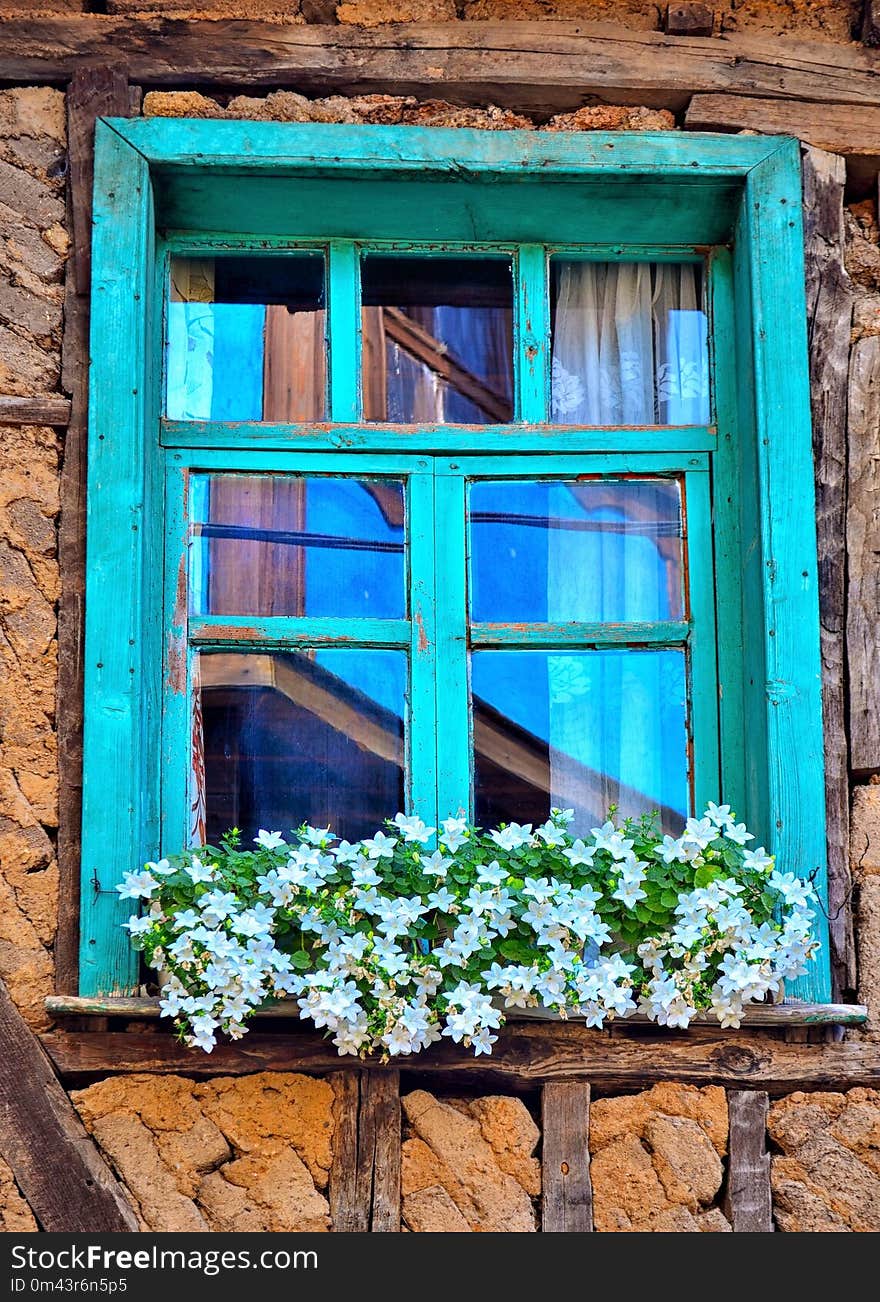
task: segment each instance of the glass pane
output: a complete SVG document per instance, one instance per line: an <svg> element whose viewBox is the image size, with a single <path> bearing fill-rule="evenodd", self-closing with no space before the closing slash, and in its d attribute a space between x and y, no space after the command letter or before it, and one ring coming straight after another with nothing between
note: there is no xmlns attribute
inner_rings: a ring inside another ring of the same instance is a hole
<svg viewBox="0 0 880 1302"><path fill-rule="evenodd" d="M192 476L190 494L193 539L190 563L190 608L195 614L314 616L400 618L406 615L404 517L404 486L401 480L271 475L197 475Z"/></svg>
<svg viewBox="0 0 880 1302"><path fill-rule="evenodd" d="M493 424L510 422L513 417L512 308L512 266L509 258L369 256L362 263L362 293L363 387L365 419L401 423Z"/></svg>
<svg viewBox="0 0 880 1302"><path fill-rule="evenodd" d="M596 480L574 481L477 481L469 489L471 581L471 618L477 622L657 621L683 618L683 575L681 490L678 481L658 479Z"/></svg>
<svg viewBox="0 0 880 1302"><path fill-rule="evenodd" d="M204 789L193 802L206 808L207 840L214 844L227 828L239 826L246 846L262 827L287 833L306 821L352 840L372 833L404 806L404 711L407 671L406 653L381 650L329 650L282 654L203 653L198 658L203 737L195 737L196 755L201 741L204 762L193 764L196 775L202 768Z"/></svg>
<svg viewBox="0 0 880 1302"><path fill-rule="evenodd" d="M553 259L551 266L552 391L551 418L554 423L577 425L703 425L709 422L707 318L702 306L701 269L697 264L602 263Z"/></svg>
<svg viewBox="0 0 880 1302"><path fill-rule="evenodd" d="M479 651L472 654L475 819L482 827L493 827L502 821L541 823L552 807L575 809L574 830L581 836L603 821L612 803L621 817L658 810L664 830L680 830L689 807L686 680L683 650L646 651L629 649L573 652L518 651Z"/></svg>
<svg viewBox="0 0 880 1302"><path fill-rule="evenodd" d="M170 419L281 421L323 420L325 409L324 264L321 253L280 256L233 256L172 259L167 310L166 375L166 414Z"/></svg>

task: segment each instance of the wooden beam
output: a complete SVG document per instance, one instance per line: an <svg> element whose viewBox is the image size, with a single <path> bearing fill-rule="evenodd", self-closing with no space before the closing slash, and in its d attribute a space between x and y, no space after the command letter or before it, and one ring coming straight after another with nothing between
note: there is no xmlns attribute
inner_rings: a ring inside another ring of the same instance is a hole
<svg viewBox="0 0 880 1302"><path fill-rule="evenodd" d="M584 1082L552 1081L544 1085L542 1094L542 1231L547 1232L589 1232L593 1230L589 1143L590 1085Z"/></svg>
<svg viewBox="0 0 880 1302"><path fill-rule="evenodd" d="M548 114L599 102L683 108L695 92L724 92L825 103L880 104L877 55L861 47L736 34L718 40L579 23L522 21L480 23L478 42L471 23L391 24L370 28L324 25L294 25L255 21L101 17L11 18L0 22L0 81L66 80L81 62L128 63L132 79L158 86L223 85L242 89L290 87L315 95L371 91L420 94L476 104L484 101Z"/></svg>
<svg viewBox="0 0 880 1302"><path fill-rule="evenodd" d="M774 98L755 98L734 94L695 94L685 114L686 129L702 131L728 131L751 130L767 134L793 136L811 145L837 154L867 158L880 156L880 107L863 105L857 114L845 105Z"/></svg>
<svg viewBox="0 0 880 1302"><path fill-rule="evenodd" d="M880 336L870 336L856 342L850 360L848 409L849 485L847 535L849 589L846 632L849 673L849 724L852 769L863 772L880 771L880 630L878 626L877 597L880 590L880 424Z"/></svg>
<svg viewBox="0 0 880 1302"><path fill-rule="evenodd" d="M68 399L57 395L42 395L32 397L0 396L0 425L42 425L64 428L69 422L71 405Z"/></svg>
<svg viewBox="0 0 880 1302"><path fill-rule="evenodd" d="M724 1211L735 1232L773 1232L772 1199L770 1176L770 1160L766 1143L768 1096L766 1092L731 1090L728 1094L729 1126L729 1159Z"/></svg>
<svg viewBox="0 0 880 1302"><path fill-rule="evenodd" d="M484 412L500 423L510 422L512 418L512 403L483 382L447 351L442 343L403 312L395 308L384 307L381 312L385 334L408 354L446 381L453 389L473 402Z"/></svg>
<svg viewBox="0 0 880 1302"><path fill-rule="evenodd" d="M137 1220L120 1187L55 1076L34 1035L13 1004L4 985L0 981L0 1153L11 1169L22 1193L45 1232L94 1234L138 1231Z"/></svg>
<svg viewBox="0 0 880 1302"><path fill-rule="evenodd" d="M358 1063L359 1068L378 1074L391 1070L431 1074L460 1082L463 1077L500 1086L524 1086L555 1079L585 1080L603 1091L639 1089L660 1081L764 1089L773 1094L802 1090L880 1086L880 1045L872 1043L792 1044L752 1033L703 1030L620 1038L572 1025L510 1024L502 1030L490 1060L478 1060L454 1046L433 1046L429 1052L398 1062L393 1069L370 1059ZM200 1078L225 1074L240 1075L263 1071L325 1072L339 1070L342 1063L330 1044L318 1034L302 1028L295 1033L264 1034L253 1030L239 1043L221 1044L209 1055L182 1046L171 1034L158 1032L48 1033L40 1038L61 1076L78 1077L107 1073L182 1073Z"/></svg>
<svg viewBox="0 0 880 1302"><path fill-rule="evenodd" d="M61 473L59 540L61 587L58 622L58 702L59 824L57 853L59 870L59 924L55 947L55 985L59 993L77 990L78 974L82 763L86 484L89 364L89 304L92 193L95 121L102 115L127 116L132 110L132 95L123 69L87 66L76 69L67 91L68 154L67 225L74 233L74 253L68 264L65 283L62 384L71 397Z"/></svg>
<svg viewBox="0 0 880 1302"><path fill-rule="evenodd" d="M328 1192L332 1227L336 1233L363 1233L369 1230L369 1205L362 1206L357 1196L358 1152L358 1121L360 1102L360 1074L352 1069L335 1073L331 1079L335 1097L333 1106L334 1126L333 1149Z"/></svg>
<svg viewBox="0 0 880 1302"><path fill-rule="evenodd" d="M743 1009L743 1026L772 1027L796 1025L820 1026L825 1025L858 1025L867 1021L867 1006L857 1004L815 1004L794 1001L781 1004L753 1004ZM127 1019L159 1019L159 997L102 996L92 997L57 995L45 999L46 1010L52 1017L75 1016L121 1017ZM257 1010L254 1015L259 1018L301 1018L297 1000L281 1000ZM651 1025L648 1018L641 1013L611 1024L618 1027ZM509 1020L528 1018L538 1020L543 1024L555 1021L543 1013L518 1010ZM708 1014L700 1014L694 1019L697 1025L717 1026L717 1021Z"/></svg>
<svg viewBox="0 0 880 1302"><path fill-rule="evenodd" d="M846 550L847 490L847 379L854 294L844 266L845 243L843 212L846 168L842 157L807 147L803 155L803 196L806 284L816 504L825 766L826 833L828 862L828 910L833 989L837 997L856 986L855 951L850 905L851 881L849 861L849 747L847 736L847 688L845 659L847 558Z"/></svg>
<svg viewBox="0 0 880 1302"><path fill-rule="evenodd" d="M358 1117L356 1195L361 1214L368 1214L368 1223L364 1228L372 1232L399 1232L401 1221L401 1116L399 1071L393 1067L382 1073L364 1073L360 1081L360 1105Z"/></svg>

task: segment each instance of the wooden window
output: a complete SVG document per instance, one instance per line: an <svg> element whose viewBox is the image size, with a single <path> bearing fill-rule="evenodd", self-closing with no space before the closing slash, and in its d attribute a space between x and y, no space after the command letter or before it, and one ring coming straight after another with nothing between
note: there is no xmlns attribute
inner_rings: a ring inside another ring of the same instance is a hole
<svg viewBox="0 0 880 1302"><path fill-rule="evenodd" d="M325 821L352 840L404 806L433 821L465 808L484 824L542 819L552 803L574 807L584 831L613 803L625 814L656 808L669 829L713 798L728 800L789 869L823 880L824 827L817 612L797 148L786 140L684 136L577 136L161 121L98 124L89 533L81 993L124 993L137 980L113 884L136 861L238 825L246 833ZM829 998L827 970L798 982L803 998Z"/></svg>

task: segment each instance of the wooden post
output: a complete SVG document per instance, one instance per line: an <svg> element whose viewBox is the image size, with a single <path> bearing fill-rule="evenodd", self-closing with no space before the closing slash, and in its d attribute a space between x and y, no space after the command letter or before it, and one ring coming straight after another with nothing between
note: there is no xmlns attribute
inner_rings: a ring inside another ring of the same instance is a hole
<svg viewBox="0 0 880 1302"><path fill-rule="evenodd" d="M724 1210L735 1232L773 1232L772 1201L770 1178L770 1158L766 1148L766 1134L768 1110L767 1092L730 1090L728 1094L729 1124L729 1164Z"/></svg>
<svg viewBox="0 0 880 1302"><path fill-rule="evenodd" d="M121 1188L85 1128L44 1055L37 1040L10 999L5 987L0 981L0 1153L10 1167L23 1194L44 1232L89 1234L138 1231L137 1219Z"/></svg>
<svg viewBox="0 0 880 1302"><path fill-rule="evenodd" d="M589 1143L590 1085L585 1083L560 1081L544 1083L542 1094L542 1231L547 1232L588 1232L593 1230Z"/></svg>
<svg viewBox="0 0 880 1302"><path fill-rule="evenodd" d="M88 349L88 294L90 282L91 216L95 120L102 115L129 116L131 100L126 74L118 68L84 66L75 72L67 93L69 175L68 196L68 228L73 230L74 244L65 284L62 384L71 397L70 418L65 439L61 479L61 508L58 543L61 578L61 593L58 622L59 908L60 923L56 941L56 991L69 994L77 991L83 712L82 703L85 561L85 495L89 360Z"/></svg>
<svg viewBox="0 0 880 1302"><path fill-rule="evenodd" d="M360 1076L358 1071L335 1072L330 1079L335 1093L333 1112L335 1122L332 1160L329 1178L329 1197L332 1231L344 1233L363 1233L369 1229L369 1203L360 1204L357 1195L358 1153L358 1124L360 1097Z"/></svg>
<svg viewBox="0 0 880 1302"><path fill-rule="evenodd" d="M806 289L810 347L810 379L816 490L816 509L822 669L822 694L825 746L825 791L828 865L828 904L833 990L835 997L855 987L855 960L850 904L851 881L849 863L849 753L846 722L847 678L845 665L847 545L847 387L853 295L851 283L844 268L843 202L846 171L843 158L812 148L803 150Z"/></svg>
<svg viewBox="0 0 880 1302"><path fill-rule="evenodd" d="M850 359L848 416L849 494L846 541L848 552L847 656L849 667L849 719L852 768L857 771L880 770L880 634L877 615L877 598L880 580L880 444L880 337L870 336L856 342Z"/></svg>
<svg viewBox="0 0 880 1302"><path fill-rule="evenodd" d="M400 1078L397 1070L362 1074L360 1085L360 1099L356 1187L358 1202L362 1208L369 1208L369 1230L373 1232L399 1232L401 1212L401 1113L399 1087Z"/></svg>

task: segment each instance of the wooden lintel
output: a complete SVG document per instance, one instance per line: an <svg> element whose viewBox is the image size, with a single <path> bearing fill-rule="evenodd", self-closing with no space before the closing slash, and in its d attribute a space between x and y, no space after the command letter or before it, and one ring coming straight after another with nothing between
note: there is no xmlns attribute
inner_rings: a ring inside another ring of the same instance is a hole
<svg viewBox="0 0 880 1302"><path fill-rule="evenodd" d="M661 1081L767 1090L771 1094L855 1086L880 1087L880 1044L851 1042L828 1044L791 1043L749 1032L657 1033L632 1038L616 1037L572 1025L516 1025L504 1027L489 1059L477 1059L455 1046L433 1046L430 1051L386 1066L372 1059L355 1062L340 1058L330 1043L315 1032L265 1034L254 1030L240 1042L218 1045L210 1055L181 1045L170 1033L146 1031L136 1034L121 1032L72 1033L53 1031L40 1038L62 1078L80 1078L109 1073L180 1073L199 1078L270 1071L332 1072L350 1065L369 1072L397 1071L429 1075L459 1082L469 1079L501 1088L533 1088L549 1080L585 1080L602 1092L639 1089Z"/></svg>
<svg viewBox="0 0 880 1302"><path fill-rule="evenodd" d="M68 399L55 395L43 395L30 397L10 396L0 395L0 425L41 425L65 428L70 420L71 403Z"/></svg>
<svg viewBox="0 0 880 1302"><path fill-rule="evenodd" d="M137 1232L137 1219L116 1179L89 1135L43 1053L37 1040L10 999L4 985L0 981L0 1155L10 1167L21 1190L44 1232L74 1233Z"/></svg>
<svg viewBox="0 0 880 1302"><path fill-rule="evenodd" d="M731 131L750 130L773 135L790 135L818 148L849 157L876 158L880 155L880 107L864 104L856 114L850 106L801 100L712 93L694 95L687 110L684 124L689 130L710 131Z"/></svg>
<svg viewBox="0 0 880 1302"><path fill-rule="evenodd" d="M479 23L479 41L472 23L390 24L369 28L326 25L294 25L260 21L76 16L49 18L12 18L0 21L0 81L66 81L83 61L127 62L132 79L157 86L291 87L315 96L343 92L390 91L470 103L491 102L550 114L597 102L683 108L695 92L722 92L827 103L880 104L880 70L876 54L865 47L729 34L722 39L682 36L585 23L520 21Z"/></svg>

